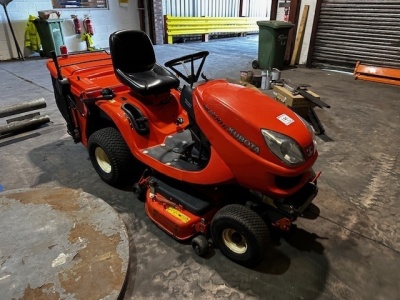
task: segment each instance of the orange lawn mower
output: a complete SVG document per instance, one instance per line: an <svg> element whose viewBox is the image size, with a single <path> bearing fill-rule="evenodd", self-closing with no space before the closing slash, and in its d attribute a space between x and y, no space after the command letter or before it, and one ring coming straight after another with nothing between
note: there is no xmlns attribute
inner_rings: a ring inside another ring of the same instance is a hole
<svg viewBox="0 0 400 300"><path fill-rule="evenodd" d="M317 175L312 168L318 156L312 127L293 111L266 95L250 88L219 79L210 80L201 72L208 54L206 50L167 61L164 67L157 63L152 43L144 32L136 30L120 30L110 35L110 50L57 56L53 51L53 58L47 62L53 84L56 103L67 124L67 130L74 140L87 147L92 164L101 179L113 186L121 186L131 179L139 163L147 168L133 187L136 196L144 200L145 211L151 220L177 240L189 240L198 255L205 256L211 244L234 262L251 267L260 263L269 244L270 230L275 227L288 231L296 218L302 215L317 194ZM185 82L181 87L180 78Z"/></svg>

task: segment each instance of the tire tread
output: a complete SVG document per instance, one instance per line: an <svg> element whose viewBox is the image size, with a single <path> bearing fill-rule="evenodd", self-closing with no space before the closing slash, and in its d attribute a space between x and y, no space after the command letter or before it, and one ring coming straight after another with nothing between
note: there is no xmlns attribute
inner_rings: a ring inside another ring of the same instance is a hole
<svg viewBox="0 0 400 300"><path fill-rule="evenodd" d="M212 235L215 240L215 232L213 229L213 224L217 224L221 220L226 220L228 219L244 227L248 232L252 232L256 240L257 245L257 249L262 252L255 257L253 257L246 261L236 261L244 265L253 266L262 260L264 252L263 253L261 249L266 249L269 243L269 231L267 226L262 218L254 211L241 205L237 204L230 204L220 209L216 214L213 219L211 227ZM228 253L223 253L232 259Z"/></svg>
<svg viewBox="0 0 400 300"><path fill-rule="evenodd" d="M133 157L129 149L122 136L118 130L112 127L106 127L95 132L90 136L88 146L89 144L89 153L91 150L91 145L95 144L100 145L103 149L107 149L109 156L110 161L113 175L110 179L106 179L100 174L99 174L102 179L109 184L115 186L120 186L126 183L129 179L130 174L133 161ZM94 165L93 159L96 159L91 157L92 163ZM96 170L97 171L96 167L94 166Z"/></svg>

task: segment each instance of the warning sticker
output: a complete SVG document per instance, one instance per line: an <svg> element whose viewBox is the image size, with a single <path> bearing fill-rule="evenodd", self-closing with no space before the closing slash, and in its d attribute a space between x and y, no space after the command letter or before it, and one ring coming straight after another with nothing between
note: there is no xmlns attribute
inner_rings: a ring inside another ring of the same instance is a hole
<svg viewBox="0 0 400 300"><path fill-rule="evenodd" d="M287 126L294 122L294 120L285 114L282 114L277 117L278 121L279 120Z"/></svg>
<svg viewBox="0 0 400 300"><path fill-rule="evenodd" d="M184 223L186 223L190 221L190 218L178 210L171 206L167 208L166 211L180 220Z"/></svg>

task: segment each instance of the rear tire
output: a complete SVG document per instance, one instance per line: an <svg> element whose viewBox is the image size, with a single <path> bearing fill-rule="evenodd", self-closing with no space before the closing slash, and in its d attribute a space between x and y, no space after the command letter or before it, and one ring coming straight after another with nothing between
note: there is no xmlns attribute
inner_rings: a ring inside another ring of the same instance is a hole
<svg viewBox="0 0 400 300"><path fill-rule="evenodd" d="M268 246L269 235L269 231L267 226L261 217L257 213L242 205L232 204L224 207L217 212L212 221L211 226L211 232L214 243L226 257L237 263L250 267L254 266L261 262L264 256L266 247Z"/></svg>
<svg viewBox="0 0 400 300"><path fill-rule="evenodd" d="M94 168L103 181L113 186L120 187L127 183L131 178L132 170L134 159L127 145L118 130L112 127L106 127L95 132L89 137L88 145L89 155Z"/></svg>

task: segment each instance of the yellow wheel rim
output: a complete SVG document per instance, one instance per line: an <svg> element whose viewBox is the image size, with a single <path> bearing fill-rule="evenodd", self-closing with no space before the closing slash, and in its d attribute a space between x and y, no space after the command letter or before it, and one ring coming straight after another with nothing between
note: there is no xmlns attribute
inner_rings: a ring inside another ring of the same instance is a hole
<svg viewBox="0 0 400 300"><path fill-rule="evenodd" d="M97 147L95 150L95 154L96 160L99 166L103 172L107 173L111 173L111 165L108 157L104 151L101 147Z"/></svg>
<svg viewBox="0 0 400 300"><path fill-rule="evenodd" d="M248 247L246 239L237 231L233 229L226 229L222 231L222 236L224 244L233 252L237 254L242 254L246 252Z"/></svg>

